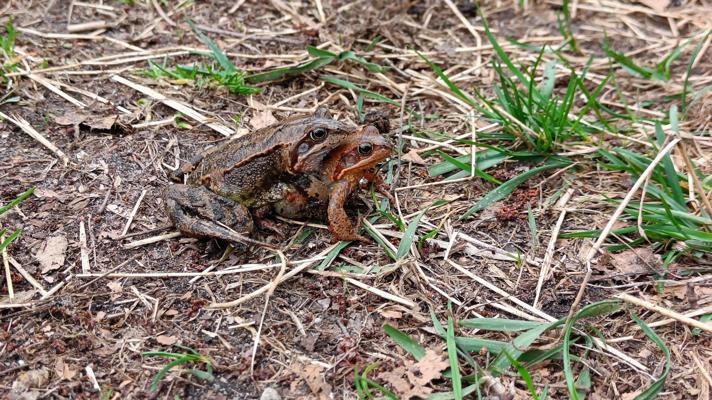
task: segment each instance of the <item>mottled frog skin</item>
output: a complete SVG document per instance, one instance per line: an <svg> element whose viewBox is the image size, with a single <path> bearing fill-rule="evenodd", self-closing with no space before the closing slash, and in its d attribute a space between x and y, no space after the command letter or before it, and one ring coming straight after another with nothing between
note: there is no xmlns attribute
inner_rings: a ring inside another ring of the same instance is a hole
<svg viewBox="0 0 712 400"><path fill-rule="evenodd" d="M367 125L359 134L348 137L347 141L332 151L324 162L322 172L318 174L304 174L297 177L288 184L287 193L282 199L274 204L274 212L288 218L327 218L332 236L337 240L352 240L369 241L358 233L358 224L354 225L346 214L345 205L349 197L364 181L375 183L379 191L385 192L381 186L381 180L374 170L376 165L391 155L392 148L386 139L374 125Z"/></svg>
<svg viewBox="0 0 712 400"><path fill-rule="evenodd" d="M164 191L166 209L175 226L186 235L200 237L211 237L248 244L267 245L248 237L255 227L250 210L260 208L280 200L283 194L276 186L280 179L301 174L319 173L328 154L351 137L359 134L359 129L333 119L326 109L319 109L314 115L303 117L294 117L244 136L226 141L192 160L180 169L187 175L186 184L173 184Z"/></svg>

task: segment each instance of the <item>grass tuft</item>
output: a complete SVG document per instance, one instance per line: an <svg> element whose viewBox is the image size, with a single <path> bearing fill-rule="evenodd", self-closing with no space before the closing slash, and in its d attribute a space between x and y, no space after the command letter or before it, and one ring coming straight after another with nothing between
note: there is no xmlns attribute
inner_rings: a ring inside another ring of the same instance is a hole
<svg viewBox="0 0 712 400"><path fill-rule="evenodd" d="M152 356L161 357L173 360L162 367L153 379L151 383L151 391L157 391L161 380L174 368L180 366L193 363L201 364L205 364L205 370L192 368L188 371L197 378L203 380L210 382L214 380L212 361L208 356L201 355L194 350L185 346L175 345L187 351L186 353L154 352L145 352L141 354L144 356Z"/></svg>

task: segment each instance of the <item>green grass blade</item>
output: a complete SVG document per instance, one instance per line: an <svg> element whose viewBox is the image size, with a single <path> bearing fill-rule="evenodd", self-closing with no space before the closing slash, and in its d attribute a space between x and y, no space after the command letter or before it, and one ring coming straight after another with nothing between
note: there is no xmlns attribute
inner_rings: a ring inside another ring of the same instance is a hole
<svg viewBox="0 0 712 400"><path fill-rule="evenodd" d="M664 353L666 361L664 371L658 379L634 399L639 400L651 400L656 398L658 394L663 388L671 368L671 354L669 349L661 338L643 321L633 314L631 316L648 338L652 340Z"/></svg>
<svg viewBox="0 0 712 400"><path fill-rule="evenodd" d="M4 214L6 212L19 204L24 201L34 192L35 188L33 187L20 194L20 195L9 203L1 207L0 208L0 215Z"/></svg>
<svg viewBox="0 0 712 400"><path fill-rule="evenodd" d="M426 352L425 348L422 346L407 334L388 324L386 324L383 328L386 334L402 348L407 352L412 355L415 359L419 361L425 356Z"/></svg>
<svg viewBox="0 0 712 400"><path fill-rule="evenodd" d="M476 318L474 319L467 319L459 321L459 326L468 328L488 330L490 331L513 332L527 330L539 327L543 323L523 320L512 320L501 318Z"/></svg>
<svg viewBox="0 0 712 400"><path fill-rule="evenodd" d="M672 196L678 204L683 205L686 203L684 197L677 172L676 172L669 152L662 160L662 165L664 169L668 188L671 190ZM660 148L664 147L665 136L661 123L656 121L655 128L657 143Z"/></svg>
<svg viewBox="0 0 712 400"><path fill-rule="evenodd" d="M531 235L531 244L532 248L537 248L539 245L538 231L534 214L531 206L528 206L527 211L527 216L528 224Z"/></svg>
<svg viewBox="0 0 712 400"><path fill-rule="evenodd" d="M505 350L504 354L512 365L516 368L519 374L525 382L529 391L529 392L534 400L540 400L538 395L534 384L531 375L526 368L508 353Z"/></svg>
<svg viewBox="0 0 712 400"><path fill-rule="evenodd" d="M245 81L249 83L256 83L279 80L288 77L301 75L310 71L318 69L333 62L334 58L329 58L323 57L321 58L317 58L294 67L285 67L255 74L245 77Z"/></svg>
<svg viewBox="0 0 712 400"><path fill-rule="evenodd" d="M213 41L199 30L189 18L187 22L193 31L204 44L211 50L213 58L217 61L222 68L229 73L233 74L237 72L236 68L228 58Z"/></svg>
<svg viewBox="0 0 712 400"><path fill-rule="evenodd" d="M157 391L161 380L169 373L171 369L179 365L186 363L187 361L183 359L179 358L168 363L162 368L158 372L154 378L151 383L150 389L155 392Z"/></svg>
<svg viewBox="0 0 712 400"><path fill-rule="evenodd" d="M608 39L606 38L603 43L603 49L606 54L612 59L619 64L626 70L632 74L643 78L648 79L652 78L655 71L648 68L639 66L628 57L621 53L614 51L609 45Z"/></svg>
<svg viewBox="0 0 712 400"><path fill-rule="evenodd" d="M523 73L515 66L499 44L494 36L491 32L488 24L485 18L482 14L480 9L480 15L482 19L482 24L486 35L492 46L499 58L518 79L523 86L529 87L529 81Z"/></svg>
<svg viewBox="0 0 712 400"><path fill-rule="evenodd" d="M571 333L576 322L580 319L589 318L608 314L617 311L622 305L617 301L612 301L608 300L590 304L583 308L572 317L570 323L564 327L564 332L562 352L563 360L564 374L570 398L574 400L580 399L573 374L572 361L572 356L570 353L570 348L572 344Z"/></svg>
<svg viewBox="0 0 712 400"><path fill-rule="evenodd" d="M11 244L21 233L21 229L17 229L9 236L5 238L5 240L0 243L0 251L1 251ZM4 231L3 229L3 233L4 235Z"/></svg>
<svg viewBox="0 0 712 400"><path fill-rule="evenodd" d="M341 241L336 247L327 254L325 258L315 269L319 271L323 271L329 267L333 261L343 249L347 247L350 242L348 241Z"/></svg>
<svg viewBox="0 0 712 400"><path fill-rule="evenodd" d="M366 96L376 100L382 101L400 108L400 103L394 100L380 94L363 88L349 81L345 80L332 76L323 75L319 78L324 81L344 88L353 90Z"/></svg>
<svg viewBox="0 0 712 400"><path fill-rule="evenodd" d="M689 78L692 72L694 61L696 60L699 53L702 49L708 38L712 33L712 29L707 31L707 32L697 45L692 53L688 64L683 86L682 98L681 99L681 113L684 115L687 109L687 98L689 83Z"/></svg>
<svg viewBox="0 0 712 400"><path fill-rule="evenodd" d="M445 75L441 68L440 68L432 62L425 56L419 52L415 51L433 70L443 81L446 85L455 95L468 104L472 106L477 105L473 98L466 94Z"/></svg>
<svg viewBox="0 0 712 400"><path fill-rule="evenodd" d="M559 322L550 323L543 323L538 326L523 332L512 341L505 346L491 366L494 374L502 374L511 364L505 354L510 355L516 359L535 341L546 331L556 326Z"/></svg>
<svg viewBox="0 0 712 400"><path fill-rule="evenodd" d="M466 337L456 336L456 342L459 348L469 353L478 352L483 348L487 349L489 353L498 354L509 344L506 342L496 340L473 337Z"/></svg>
<svg viewBox="0 0 712 400"><path fill-rule="evenodd" d="M447 351L450 364L451 377L454 399L457 400L462 400L463 396L459 362L457 354L457 347L455 341L454 322L452 316L448 315L448 326L446 336Z"/></svg>
<svg viewBox="0 0 712 400"><path fill-rule="evenodd" d="M570 162L561 160L557 160L547 164L533 168L511 179L488 193L473 206L464 213L460 218L462 220L467 218L477 212L506 197L510 194L520 185L532 177L541 172L550 169L564 167L570 164Z"/></svg>
<svg viewBox="0 0 712 400"><path fill-rule="evenodd" d="M428 209L427 207L411 220L406 229L400 242L395 256L397 261L407 255L415 238L415 235L421 219L422 217Z"/></svg>

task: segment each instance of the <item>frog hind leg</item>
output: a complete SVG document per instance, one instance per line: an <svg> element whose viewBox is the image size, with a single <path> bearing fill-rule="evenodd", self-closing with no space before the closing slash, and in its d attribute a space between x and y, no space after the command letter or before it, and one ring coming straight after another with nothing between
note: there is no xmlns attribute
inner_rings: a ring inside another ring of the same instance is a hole
<svg viewBox="0 0 712 400"><path fill-rule="evenodd" d="M370 240L363 236L358 234L358 229L350 220L344 208L344 206L352 189L350 182L345 181L333 183L330 193L329 203L327 213L328 213L329 229L336 240L351 240L369 242Z"/></svg>
<svg viewBox="0 0 712 400"><path fill-rule="evenodd" d="M272 210L269 205L265 205L256 209L253 213L253 218L256 225L261 228L272 232L276 235L281 239L285 238L286 236L284 232L276 222L269 219L268 218Z"/></svg>
<svg viewBox="0 0 712 400"><path fill-rule="evenodd" d="M168 186L164 193L164 199L167 212L177 229L186 235L198 237L210 237L222 239L227 241L274 248L272 245L252 239L246 236L252 232L254 227L252 218L248 209L235 201L220 196L203 187L195 187L178 184Z"/></svg>

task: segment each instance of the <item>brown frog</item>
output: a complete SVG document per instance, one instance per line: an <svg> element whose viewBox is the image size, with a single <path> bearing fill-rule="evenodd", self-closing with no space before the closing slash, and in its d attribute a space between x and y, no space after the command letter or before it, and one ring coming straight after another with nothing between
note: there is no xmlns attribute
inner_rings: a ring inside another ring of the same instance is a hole
<svg viewBox="0 0 712 400"><path fill-rule="evenodd" d="M289 218L327 218L332 236L338 240L354 240L369 241L358 233L358 227L351 222L345 210L345 204L351 194L364 182L374 182L378 190L384 193L380 178L375 172L375 166L387 158L392 153L392 148L386 139L374 125L367 125L359 134L350 136L347 141L331 152L323 164L323 171L319 174L306 174L298 176L290 183L284 198L273 205L276 214Z"/></svg>
<svg viewBox="0 0 712 400"><path fill-rule="evenodd" d="M358 132L357 128L333 119L326 109L320 108L311 116L290 118L279 123L259 130L251 134L227 141L192 160L180 169L187 175L186 184L175 184L168 187L163 194L167 211L176 228L190 236L219 238L224 240L249 244L266 245L247 236L255 229L250 209L257 209L279 200L283 194L275 184L280 177L320 171L325 157L334 149Z"/></svg>

